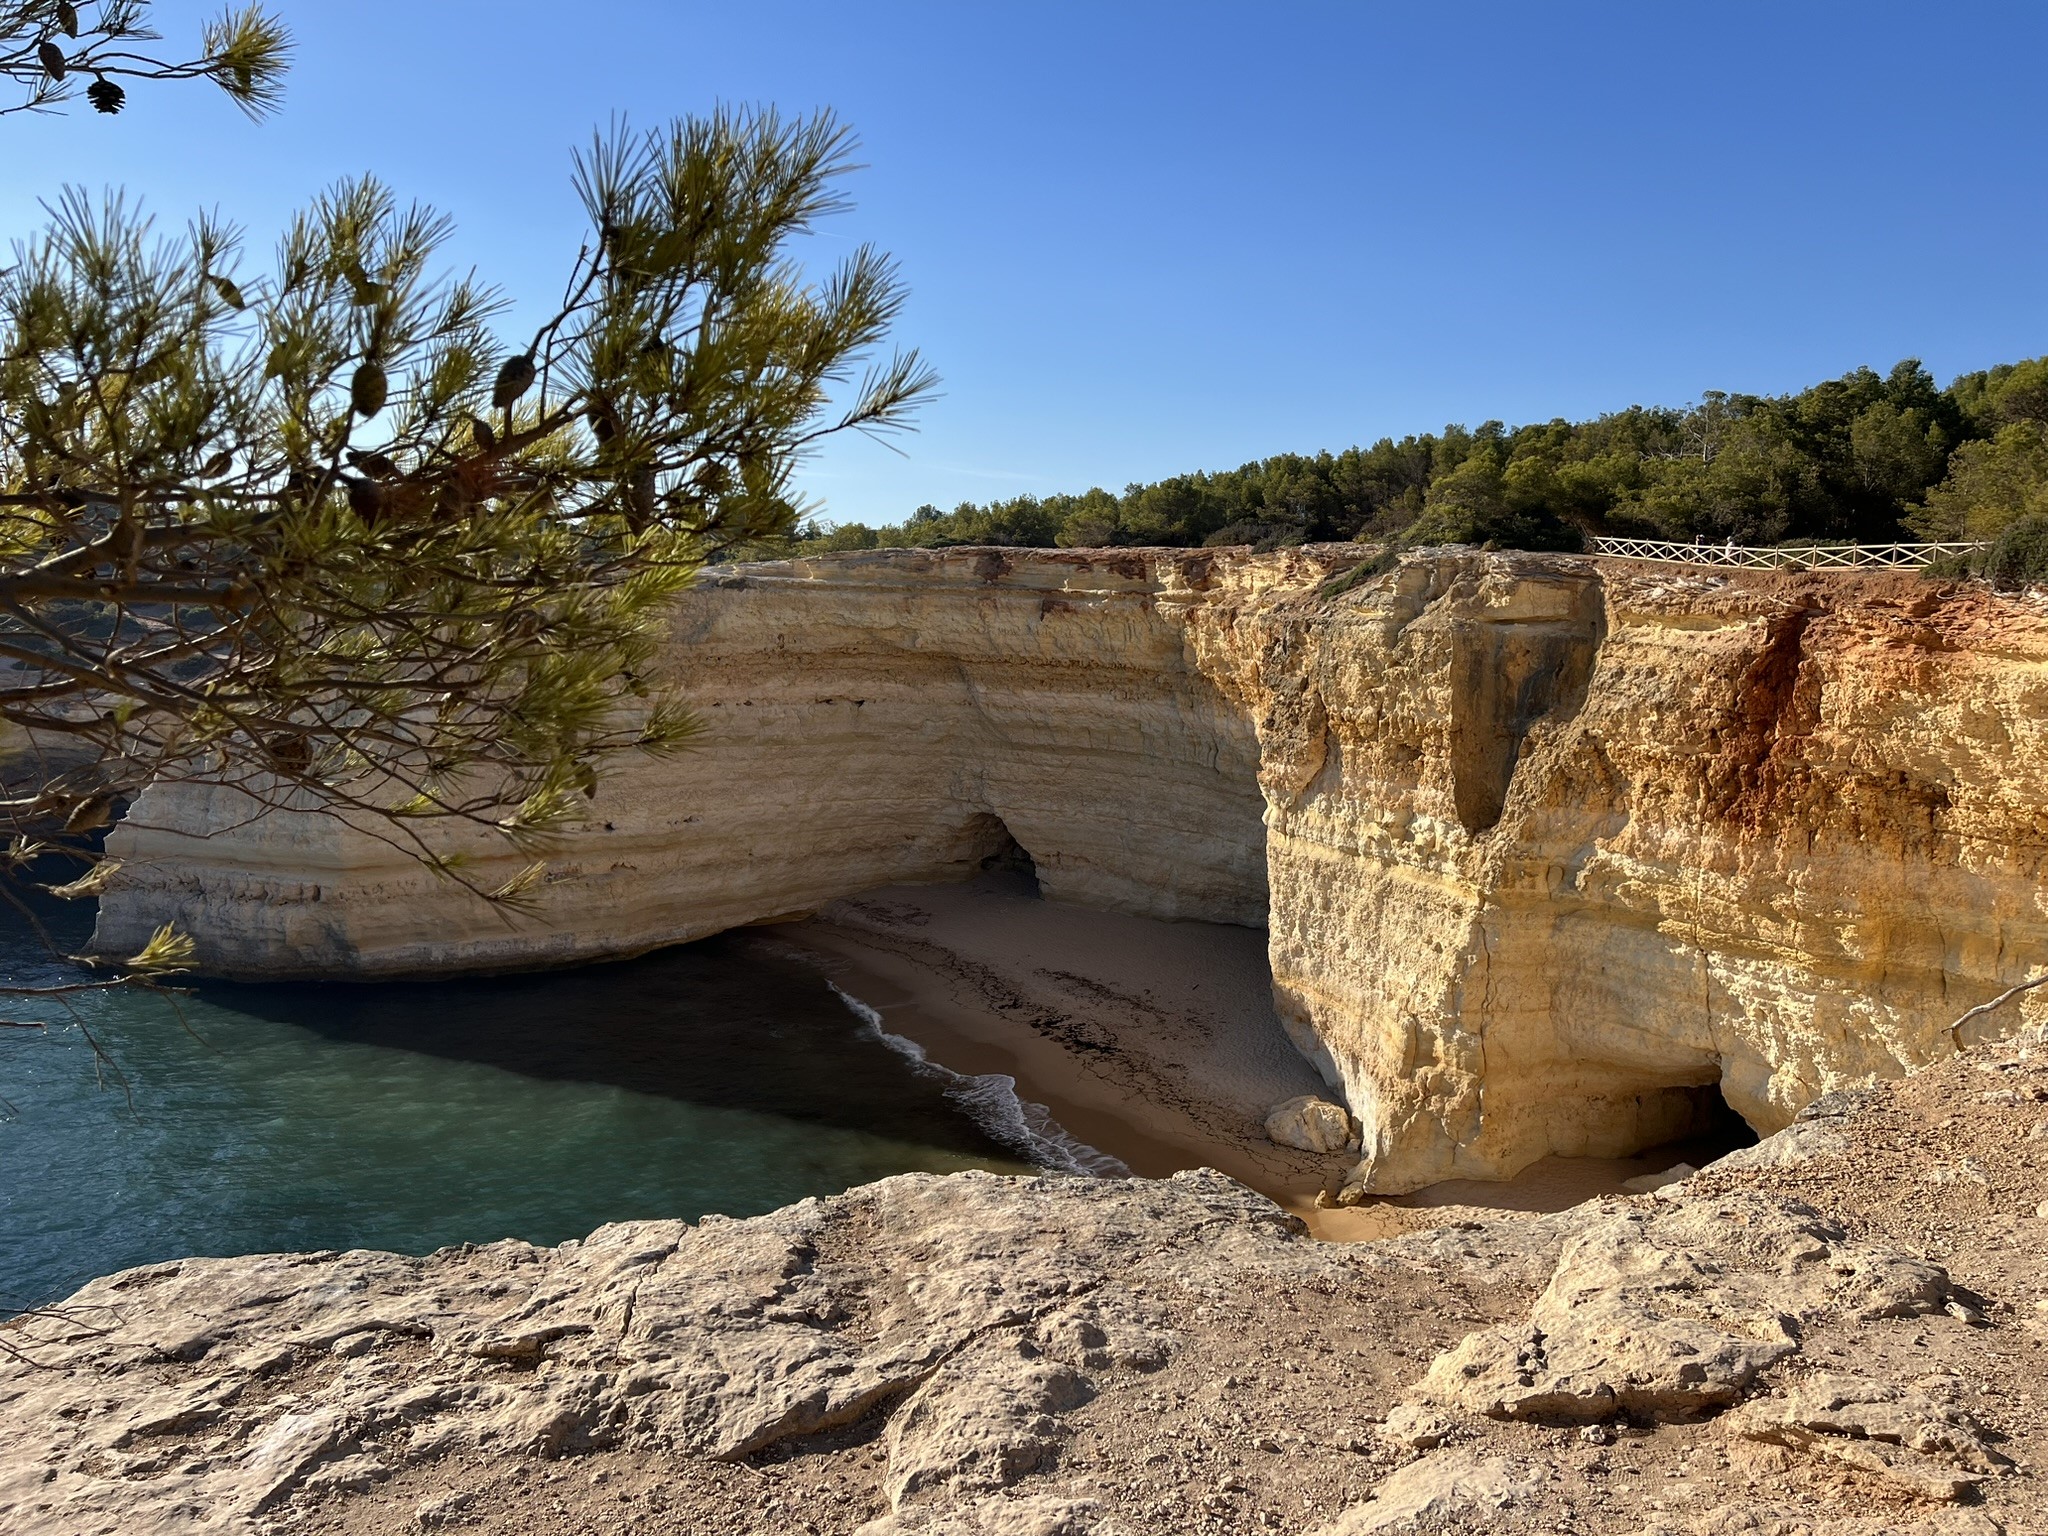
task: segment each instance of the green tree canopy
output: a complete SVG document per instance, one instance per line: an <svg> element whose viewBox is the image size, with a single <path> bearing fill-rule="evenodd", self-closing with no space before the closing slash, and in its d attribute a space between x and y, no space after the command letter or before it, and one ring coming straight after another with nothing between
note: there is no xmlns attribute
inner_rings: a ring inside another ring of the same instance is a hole
<svg viewBox="0 0 2048 1536"><path fill-rule="evenodd" d="M2006 527L2024 517L2048 512L2048 426L2029 418L2004 424L1993 438L1964 443L1949 460L1947 477L1929 493L1925 504L1908 515L1909 524L1918 535L1934 541L1995 539Z"/></svg>
<svg viewBox="0 0 2048 1536"><path fill-rule="evenodd" d="M1315 455L1282 454L1226 471L1188 474L1110 491L962 504L948 514L927 509L899 526L811 532L812 548L964 544L1247 544L1265 548L1323 540L1487 543L1526 548L1576 548L1590 534L1749 543L1891 541L1964 524L1990 538L2029 500L2013 486L2035 484L2021 438L1985 458L2014 424L2048 431L2048 358L1964 375L1945 389L1910 358L1883 374L1864 368L1785 397L1710 392L1687 408L1637 406L1577 423L1561 419L1512 427L1493 421ZM1966 500L1982 506L1972 519L1955 510ZM1987 500L1994 467L2005 489Z"/></svg>

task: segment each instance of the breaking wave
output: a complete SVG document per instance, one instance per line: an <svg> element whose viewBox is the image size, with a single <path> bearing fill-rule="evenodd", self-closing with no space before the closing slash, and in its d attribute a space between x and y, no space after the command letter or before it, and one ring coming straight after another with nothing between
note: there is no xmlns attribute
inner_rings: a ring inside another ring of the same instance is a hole
<svg viewBox="0 0 2048 1536"><path fill-rule="evenodd" d="M885 1047L906 1059L921 1074L941 1082L944 1096L963 1108L990 1136L1045 1171L1100 1178L1131 1177L1131 1170L1122 1161L1067 1134L1046 1107L1020 1098L1015 1079L1005 1074L964 1075L930 1060L925 1050L914 1041L887 1030L878 1011L828 981L832 991Z"/></svg>

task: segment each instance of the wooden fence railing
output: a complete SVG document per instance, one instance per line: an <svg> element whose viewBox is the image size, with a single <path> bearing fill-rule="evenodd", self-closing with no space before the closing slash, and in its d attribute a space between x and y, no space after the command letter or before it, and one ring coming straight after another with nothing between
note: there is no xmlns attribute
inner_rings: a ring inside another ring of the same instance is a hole
<svg viewBox="0 0 2048 1536"><path fill-rule="evenodd" d="M1591 552L1600 556L1738 568L1818 570L1872 568L1920 568L1944 557L1973 554L1986 548L1986 544L1972 542L1820 545L1784 547L1756 547L1722 543L1681 543L1627 538L1595 537Z"/></svg>

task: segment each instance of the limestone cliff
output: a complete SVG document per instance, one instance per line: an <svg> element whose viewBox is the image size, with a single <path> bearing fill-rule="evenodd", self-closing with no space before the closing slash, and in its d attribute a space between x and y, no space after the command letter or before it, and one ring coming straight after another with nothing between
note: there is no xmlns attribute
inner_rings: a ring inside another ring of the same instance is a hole
<svg viewBox="0 0 2048 1536"><path fill-rule="evenodd" d="M100 911L99 947L126 954L165 919L193 933L207 968L241 975L336 976L528 966L629 953L799 912L879 885L960 878L1020 841L1050 897L1159 917L1262 924L1266 894L1255 730L1189 655L1179 611L1208 601L1220 561L1210 555L909 553L746 566L708 574L678 604L673 667L706 729L700 747L674 760L624 759L592 803L589 830L558 850L532 920L512 923L386 842L327 817L278 815L252 825L235 793L158 787L141 796L110 844L127 867ZM452 841L477 858L477 881L494 885L525 863L487 833Z"/></svg>
<svg viewBox="0 0 2048 1536"><path fill-rule="evenodd" d="M2041 874L2048 818L2048 609L2038 602L1890 577L1701 574L1564 557L1429 551L1372 580L1343 580L1358 550L1328 547L1253 557L1241 551L888 552L739 568L708 577L679 607L673 665L709 727L701 749L674 763L628 763L601 789L590 826L554 858L537 920L514 926L366 833L305 816L245 821L235 806L188 788L152 788L113 838L125 871L102 901L100 948L122 953L167 919L192 931L209 968L238 974L359 975L541 964L630 951L794 913L881 883L955 878L1020 843L1052 898L1157 916L1269 924L1276 995L1299 1045L1345 1088L1366 1132L1359 1187L1401 1190L1446 1177L1505 1175L1548 1153L1618 1154L1686 1131L1714 1087L1764 1132L1827 1088L1899 1074L1954 1051L1953 1020L2048 959ZM479 842L486 879L515 866Z"/></svg>
<svg viewBox="0 0 2048 1536"><path fill-rule="evenodd" d="M1683 1133L1711 1083L1760 1131L1774 1131L1825 1089L1900 1074L1954 1052L1957 1017L2048 961L2042 879L2048 760L2048 614L2038 602L1935 587L1912 577L1729 577L1557 558L1462 555L1419 560L1335 603L1270 603L1214 641L1259 680L1275 982L1283 1013L1331 1053L1371 1139L1361 1183L1396 1191L1448 1176L1508 1173L1546 1153L1612 1155ZM1985 1027L2018 1023L2009 1007Z"/></svg>

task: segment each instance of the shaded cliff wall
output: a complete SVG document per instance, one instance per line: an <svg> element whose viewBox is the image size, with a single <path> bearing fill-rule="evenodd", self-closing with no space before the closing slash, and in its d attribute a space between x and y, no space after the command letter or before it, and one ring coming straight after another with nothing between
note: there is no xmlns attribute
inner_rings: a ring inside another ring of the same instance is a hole
<svg viewBox="0 0 2048 1536"><path fill-rule="evenodd" d="M341 976L537 965L627 953L800 912L882 884L964 878L1013 837L1032 858L1049 897L1151 916L1263 925L1267 903L1256 738L1244 710L1191 664L1177 609L1207 599L1220 562L1206 554L944 552L843 556L713 571L680 600L670 664L707 730L699 748L669 761L623 758L593 803L591 828L566 840L550 863L535 919L509 921L383 841L324 816L274 815L252 823L236 794L169 785L146 790L109 844L127 866L101 904L100 951L129 954L159 922L174 921L196 938L201 965L223 974ZM436 842L472 855L468 878L488 888L525 864L490 837L435 829Z"/></svg>
<svg viewBox="0 0 2048 1536"><path fill-rule="evenodd" d="M1327 582L1358 550L1276 552L904 550L735 569L709 578L680 605L674 665L711 729L702 749L673 763L629 762L602 787L594 825L554 858L539 920L512 925L372 838L311 817L249 823L190 789L151 789L112 840L129 864L102 901L100 947L124 953L167 919L191 930L210 969L247 974L363 975L543 964L621 953L808 909L859 889L968 874L1010 834L1033 856L1048 896L1149 915L1269 924L1276 998L1299 1046L1345 1089L1367 1132L1356 1187L1397 1191L1451 1176L1503 1176L1546 1154L1619 1154L1684 1133L1716 1088L1761 1131L1776 1129L1816 1094L1950 1055L1960 1013L2048 963L2048 605L1910 578L1701 573L1558 556L1431 551L1343 592ZM1980 1027L2017 1025L2016 1005Z"/></svg>

